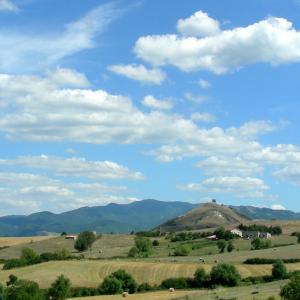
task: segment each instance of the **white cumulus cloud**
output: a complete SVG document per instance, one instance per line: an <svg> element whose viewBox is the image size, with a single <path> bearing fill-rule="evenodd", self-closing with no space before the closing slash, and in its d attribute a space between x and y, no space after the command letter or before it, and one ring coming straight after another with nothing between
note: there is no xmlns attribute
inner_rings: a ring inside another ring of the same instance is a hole
<svg viewBox="0 0 300 300"><path fill-rule="evenodd" d="M168 110L172 109L173 105L170 100L162 100L156 99L154 96L150 95L146 95L142 102L143 105L153 109L162 110Z"/></svg>

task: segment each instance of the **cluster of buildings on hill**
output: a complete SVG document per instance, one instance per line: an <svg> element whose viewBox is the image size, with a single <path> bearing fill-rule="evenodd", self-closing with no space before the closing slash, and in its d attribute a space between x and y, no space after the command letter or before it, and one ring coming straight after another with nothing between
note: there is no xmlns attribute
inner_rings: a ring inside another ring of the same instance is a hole
<svg viewBox="0 0 300 300"><path fill-rule="evenodd" d="M230 231L232 232L231 233L245 239L253 239L257 238L268 239L272 237L271 233L266 232L254 231L243 231L238 229L234 229Z"/></svg>

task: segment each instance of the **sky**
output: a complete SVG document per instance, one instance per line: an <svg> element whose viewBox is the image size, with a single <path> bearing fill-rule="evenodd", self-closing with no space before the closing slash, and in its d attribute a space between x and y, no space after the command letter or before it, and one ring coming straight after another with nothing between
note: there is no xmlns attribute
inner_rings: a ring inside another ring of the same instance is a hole
<svg viewBox="0 0 300 300"><path fill-rule="evenodd" d="M105 205L109 203L127 203L148 198L169 201L206 202L213 198L224 204L257 206L300 211L299 193L300 181L300 146L299 142L300 120L299 86L300 74L300 1L296 0L163 0L102 1L98 0L0 0L0 215L15 214L28 214L38 211L62 212L84 206Z"/></svg>

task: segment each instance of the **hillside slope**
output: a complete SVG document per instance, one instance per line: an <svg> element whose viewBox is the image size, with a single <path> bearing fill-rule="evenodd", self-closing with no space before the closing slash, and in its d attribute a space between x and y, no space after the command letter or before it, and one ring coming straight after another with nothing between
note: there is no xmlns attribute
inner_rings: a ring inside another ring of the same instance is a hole
<svg viewBox="0 0 300 300"><path fill-rule="evenodd" d="M215 203L206 203L200 206L181 216L175 218L163 224L158 227L163 231L178 231L187 229L199 229L212 228L245 222L249 220L249 218L243 216L231 208L224 205L220 205Z"/></svg>
<svg viewBox="0 0 300 300"><path fill-rule="evenodd" d="M110 204L105 206L89 207L85 207L59 214L47 212L43 212L32 214L28 216L9 216L0 218L0 236L27 236L40 235L47 232L52 232L61 233L62 231L71 232L79 232L85 230L93 230L104 233L113 232L125 233L134 230L143 230L152 228L168 220L193 209L196 205L184 202L166 202L148 199L148 200L137 201L129 204Z"/></svg>

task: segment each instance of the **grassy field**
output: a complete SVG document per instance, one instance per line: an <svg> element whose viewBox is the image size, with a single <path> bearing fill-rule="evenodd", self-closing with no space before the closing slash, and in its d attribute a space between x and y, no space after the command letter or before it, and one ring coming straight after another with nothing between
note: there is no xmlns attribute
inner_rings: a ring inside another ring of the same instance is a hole
<svg viewBox="0 0 300 300"><path fill-rule="evenodd" d="M36 236L32 237L0 237L0 247L9 247L18 245L22 245L36 242L43 241L53 238L52 236Z"/></svg>
<svg viewBox="0 0 300 300"><path fill-rule="evenodd" d="M24 247L28 247L32 249L39 254L43 252L54 252L58 250L64 249L68 250L74 254L78 254L74 249L74 240L68 240L63 237L37 237L36 240L33 238L11 238L15 243L15 245L5 249L0 249L0 259L7 259L16 258L20 257L21 251ZM122 257L126 257L130 248L134 245L134 237L130 235L119 235L104 235L94 243L92 251L82 252L88 258L97 258Z"/></svg>
<svg viewBox="0 0 300 300"><path fill-rule="evenodd" d="M193 277L194 272L201 265L194 263L167 263L159 262L155 263L131 261L112 260L106 261L94 261L84 260L82 261L67 261L51 262L10 270L0 272L0 282L5 283L9 275L13 273L20 278L35 281L40 284L41 287L46 288L61 274L66 275L72 282L73 286L80 287L84 286L89 287L97 287L106 276L119 269L124 269L134 276L139 283L147 282L152 285L161 283L164 279L172 277ZM272 265L236 265L238 270L243 277L254 276L258 276L271 274ZM288 264L287 266L290 271L300 270L300 263ZM209 272L212 266L211 264L201 264L202 267Z"/></svg>
<svg viewBox="0 0 300 300"><path fill-rule="evenodd" d="M142 294L129 295L127 299L138 300L205 300L228 299L251 300L266 300L269 296L274 296L279 300L278 295L282 286L287 282L285 281L280 281L271 283L248 286L231 288L220 288L213 290L184 291L176 291L173 293L166 291L154 292ZM116 300L123 299L122 295L114 295L112 296L101 296L91 297L75 298L81 300Z"/></svg>

